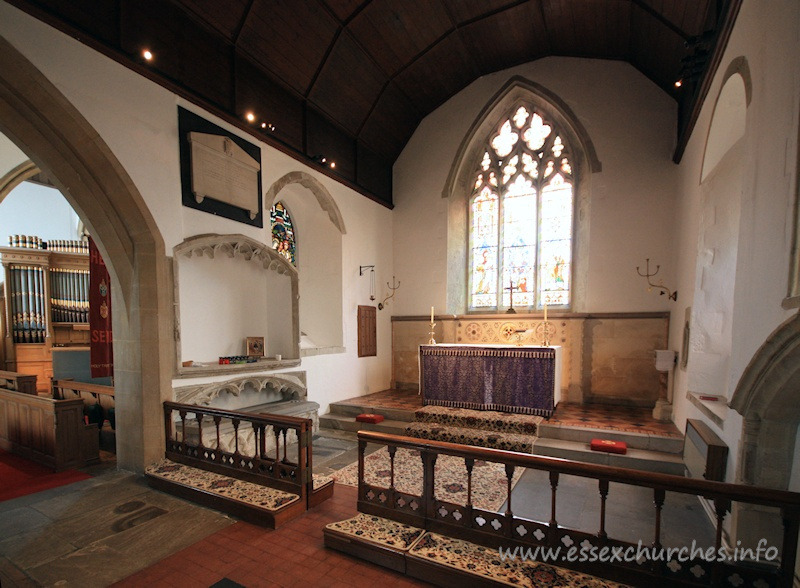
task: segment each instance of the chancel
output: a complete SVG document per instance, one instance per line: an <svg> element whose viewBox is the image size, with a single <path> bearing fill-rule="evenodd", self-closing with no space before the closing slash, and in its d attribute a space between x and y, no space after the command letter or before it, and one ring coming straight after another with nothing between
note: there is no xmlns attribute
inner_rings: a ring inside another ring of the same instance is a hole
<svg viewBox="0 0 800 588"><path fill-rule="evenodd" d="M800 3L747 0L644 2L327 2L127 2L80 4L0 0L0 237L0 418L0 477L14 488L0 488L0 584L5 585L288 585L315 584L778 586L796 586L800 493L796 385L800 360L800 59ZM500 561L497 555L541 548L597 553L593 561ZM624 563L599 557L604 548L635 549L639 544L653 549ZM89 241L109 273L92 286ZM687 560L659 550L695 546Z"/></svg>

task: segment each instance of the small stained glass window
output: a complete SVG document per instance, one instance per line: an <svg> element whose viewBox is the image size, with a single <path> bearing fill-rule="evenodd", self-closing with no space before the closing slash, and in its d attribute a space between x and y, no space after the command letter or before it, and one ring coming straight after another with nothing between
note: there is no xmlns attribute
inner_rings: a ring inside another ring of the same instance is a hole
<svg viewBox="0 0 800 588"><path fill-rule="evenodd" d="M570 306L574 196L575 192L569 145L557 127L542 114L524 105L518 105L503 119L487 142L486 149L475 173L469 212L470 243L469 304L471 311L512 307L511 293L513 289L513 306L531 309L542 308L544 304L565 307Z"/></svg>
<svg viewBox="0 0 800 588"><path fill-rule="evenodd" d="M279 201L274 204L270 211L270 218L272 230L272 247L282 255L288 259L294 265L296 265L296 243L295 230L289 213L282 202Z"/></svg>

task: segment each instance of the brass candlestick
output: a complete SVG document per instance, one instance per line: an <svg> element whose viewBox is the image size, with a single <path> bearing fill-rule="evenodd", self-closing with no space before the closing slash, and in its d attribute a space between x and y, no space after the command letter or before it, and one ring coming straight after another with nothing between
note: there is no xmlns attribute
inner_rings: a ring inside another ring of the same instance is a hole
<svg viewBox="0 0 800 588"><path fill-rule="evenodd" d="M434 336L434 328L436 324L433 320L430 323L430 329L429 334L430 336L428 344L435 345L436 343Z"/></svg>

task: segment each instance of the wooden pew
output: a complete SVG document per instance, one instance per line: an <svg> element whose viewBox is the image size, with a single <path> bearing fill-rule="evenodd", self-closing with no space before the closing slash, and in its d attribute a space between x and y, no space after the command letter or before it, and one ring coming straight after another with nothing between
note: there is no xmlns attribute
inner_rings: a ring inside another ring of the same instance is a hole
<svg viewBox="0 0 800 588"><path fill-rule="evenodd" d="M90 422L102 427L104 420L108 419L113 429L115 427L115 387L82 382L66 379L52 381L52 396L56 399L68 399L81 398L84 403L84 412L89 418ZM95 413L95 407L99 407L99 412Z"/></svg>
<svg viewBox="0 0 800 588"><path fill-rule="evenodd" d="M0 448L40 463L57 471L65 469L99 463L99 439L95 426L84 424L83 403L81 399L61 400L0 388Z"/></svg>
<svg viewBox="0 0 800 588"><path fill-rule="evenodd" d="M37 395L37 376L15 372L0 370L0 388L12 390L24 393Z"/></svg>

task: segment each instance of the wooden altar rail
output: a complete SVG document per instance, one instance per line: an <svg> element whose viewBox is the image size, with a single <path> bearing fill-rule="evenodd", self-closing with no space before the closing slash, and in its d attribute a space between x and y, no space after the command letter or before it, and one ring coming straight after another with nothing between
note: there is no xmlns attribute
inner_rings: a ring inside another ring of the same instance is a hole
<svg viewBox="0 0 800 588"><path fill-rule="evenodd" d="M433 441L360 430L358 434L359 452L358 510L363 512L493 548L560 548L564 555L570 546L599 554L603 548L618 549L620 554L634 554L639 545L609 537L606 531L606 509L610 482L652 489L654 533L651 544L644 543L645 548L661 550L662 511L667 491L706 498L713 503L716 515L715 557L722 547L723 522L733 502L779 509L783 526L779 563L754 565L737 561L723 561L709 555L708 546L701 546L703 554L695 553L685 560L677 560L683 555L675 549L672 561L645 557L642 562L622 561L567 562L560 559L551 563L634 585L663 586L739 586L774 586L786 588L792 587L800 526L800 493L687 478L526 454ZM597 532L591 533L560 526L557 515L558 488L560 475L572 475L596 480L601 502ZM549 473L551 514L550 521L534 521L513 515L512 478L516 467L542 470ZM472 471L476 460L504 464L507 481L505 513L498 513L482 510L472 505ZM464 458L468 497L464 506L437 499L435 495L435 464L438 454ZM394 488L394 457L397 447L420 451L423 474L422 496L403 493ZM364 477L365 450L368 443L387 446L390 456L390 485L388 489L368 484Z"/></svg>
<svg viewBox="0 0 800 588"><path fill-rule="evenodd" d="M37 376L8 371L4 371L0 370L0 388L18 391L18 392L37 395Z"/></svg>
<svg viewBox="0 0 800 588"><path fill-rule="evenodd" d="M99 462L99 442L96 426L85 425L83 415L83 403L80 399L60 400L0 388L0 448L17 454L52 468L57 471L74 467L81 467Z"/></svg>
<svg viewBox="0 0 800 588"><path fill-rule="evenodd" d="M257 414L164 401L164 411L166 442L166 457L170 460L299 495L305 508L313 507L312 452L312 440L313 426L311 419L269 414ZM220 442L220 429L223 422L231 424L234 432L234 452L222 450ZM255 438L253 455L240 448L239 437L240 428L244 431L247 427L251 428ZM297 441L297 452L295 462L287 455L290 431L295 433ZM208 447L203 445L203 430L208 426L212 427L216 440L214 446ZM269 427L275 439L274 456L267 455L266 442ZM195 427L198 434L190 441L186 431Z"/></svg>

